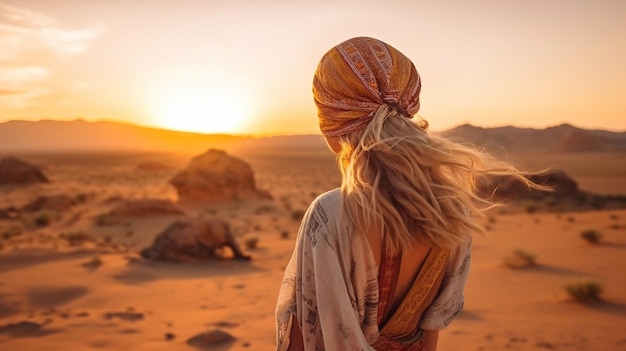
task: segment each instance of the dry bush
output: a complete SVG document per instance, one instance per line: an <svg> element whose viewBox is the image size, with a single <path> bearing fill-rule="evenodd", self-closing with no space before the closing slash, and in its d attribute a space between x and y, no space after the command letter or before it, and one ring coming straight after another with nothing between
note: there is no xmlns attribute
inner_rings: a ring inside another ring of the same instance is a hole
<svg viewBox="0 0 626 351"><path fill-rule="evenodd" d="M1 252L4 248L4 240L0 239L0 250Z"/></svg>
<svg viewBox="0 0 626 351"><path fill-rule="evenodd" d="M52 222L57 216L54 212L46 210L45 210L35 213L32 217L32 223L37 227L45 227L52 223Z"/></svg>
<svg viewBox="0 0 626 351"><path fill-rule="evenodd" d="M588 229L583 231L582 231L580 235L582 239L586 241L591 244L598 244L601 240L602 235L597 231L593 229Z"/></svg>
<svg viewBox="0 0 626 351"><path fill-rule="evenodd" d="M516 249L510 254L504 258L504 264L508 267L514 269L521 269L534 266L536 265L536 255L532 254L521 249Z"/></svg>
<svg viewBox="0 0 626 351"><path fill-rule="evenodd" d="M255 209L254 213L258 215L266 213L269 213L274 211L274 207L270 205L264 205Z"/></svg>
<svg viewBox="0 0 626 351"><path fill-rule="evenodd" d="M6 228L3 228L2 232L0 236L1 238L8 239L12 237L17 236L23 233L24 229L21 225L12 225Z"/></svg>
<svg viewBox="0 0 626 351"><path fill-rule="evenodd" d="M78 245L87 242L93 241L93 239L90 235L83 231L75 231L77 232L73 232L63 233L61 234L61 238L65 239L72 246Z"/></svg>
<svg viewBox="0 0 626 351"><path fill-rule="evenodd" d="M98 255L97 255L93 257L92 258L92 259L88 261L81 264L84 267L92 268L96 268L102 265L104 263L103 262L102 258Z"/></svg>
<svg viewBox="0 0 626 351"><path fill-rule="evenodd" d="M249 237L244 241L246 248L250 250L255 249L258 247L259 239L258 237Z"/></svg>
<svg viewBox="0 0 626 351"><path fill-rule="evenodd" d="M603 287L599 282L588 280L584 280L578 282L572 283L566 286L565 289L569 296L578 302L584 303L588 303L597 302L601 300L601 295L603 291Z"/></svg>
<svg viewBox="0 0 626 351"><path fill-rule="evenodd" d="M282 230L280 233L281 238L284 239L288 239L289 237L289 231L287 230Z"/></svg>
<svg viewBox="0 0 626 351"><path fill-rule="evenodd" d="M527 207L526 205L525 211L530 214L532 214L538 211L539 207L536 205L528 205Z"/></svg>
<svg viewBox="0 0 626 351"><path fill-rule="evenodd" d="M298 221L302 219L305 213L305 211L303 210L295 210L291 212L291 216L293 220Z"/></svg>

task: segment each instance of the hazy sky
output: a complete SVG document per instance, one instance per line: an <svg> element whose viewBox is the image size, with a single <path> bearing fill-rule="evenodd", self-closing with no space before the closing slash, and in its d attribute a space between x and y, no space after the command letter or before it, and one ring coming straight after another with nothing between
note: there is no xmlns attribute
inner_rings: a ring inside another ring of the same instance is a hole
<svg viewBox="0 0 626 351"><path fill-rule="evenodd" d="M550 0L402 1L172 0L0 0L0 122L11 119L106 119L203 132L227 132L271 134L318 133L316 112L311 93L311 80L319 59L329 48L353 36L372 36L387 42L411 58L423 79L421 115L430 122L432 129L439 130L465 123L487 126L543 127L567 122L581 127L626 130L626 0Z"/></svg>

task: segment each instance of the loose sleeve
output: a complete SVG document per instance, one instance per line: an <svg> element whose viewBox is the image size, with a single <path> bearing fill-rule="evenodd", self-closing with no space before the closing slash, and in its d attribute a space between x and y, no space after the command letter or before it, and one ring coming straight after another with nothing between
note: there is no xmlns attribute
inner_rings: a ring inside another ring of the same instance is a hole
<svg viewBox="0 0 626 351"><path fill-rule="evenodd" d="M468 234L466 241L462 243L451 253L445 275L436 298L424 313L420 322L420 328L427 330L439 330L444 328L449 325L452 321L462 310L464 303L463 291L467 280L470 267L471 257L471 249L472 239Z"/></svg>
<svg viewBox="0 0 626 351"><path fill-rule="evenodd" d="M330 225L328 216L322 204L314 202L307 212L300 227L294 253L287 268L279 296L279 303L277 307L278 337L278 349L285 349L288 344L288 327L296 321L292 318L295 314L303 335L305 350L374 350L369 344L361 329L357 301L351 278L352 262L350 248L337 239L336 226Z"/></svg>

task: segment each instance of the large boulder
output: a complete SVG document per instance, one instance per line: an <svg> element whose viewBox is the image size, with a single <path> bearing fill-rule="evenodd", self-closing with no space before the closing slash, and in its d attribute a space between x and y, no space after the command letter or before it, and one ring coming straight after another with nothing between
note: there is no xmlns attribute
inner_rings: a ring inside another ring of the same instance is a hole
<svg viewBox="0 0 626 351"><path fill-rule="evenodd" d="M217 218L187 218L176 221L156 236L151 246L141 251L141 256L148 259L156 260L177 261L181 262L205 260L223 257L223 248L228 246L231 250L235 259L249 260L251 258L244 254L235 240L233 236L228 222Z"/></svg>
<svg viewBox="0 0 626 351"><path fill-rule="evenodd" d="M14 157L7 157L0 160L0 185L5 184L21 184L44 183L50 182L49 181L40 168Z"/></svg>
<svg viewBox="0 0 626 351"><path fill-rule="evenodd" d="M498 200L516 200L527 199L540 200L550 195L559 198L573 198L582 194L576 182L564 172L559 170L554 170L543 173L532 175L527 178L538 184L552 186L554 191L550 192L534 189L530 189L523 183L511 176L491 176L482 180L479 185L479 192L486 196L491 196Z"/></svg>
<svg viewBox="0 0 626 351"><path fill-rule="evenodd" d="M253 170L247 162L231 156L221 150L211 149L205 153L193 158L187 168L175 175L169 182L176 188L180 202L192 204L226 202L235 200L272 199L271 195L267 192L256 188Z"/></svg>

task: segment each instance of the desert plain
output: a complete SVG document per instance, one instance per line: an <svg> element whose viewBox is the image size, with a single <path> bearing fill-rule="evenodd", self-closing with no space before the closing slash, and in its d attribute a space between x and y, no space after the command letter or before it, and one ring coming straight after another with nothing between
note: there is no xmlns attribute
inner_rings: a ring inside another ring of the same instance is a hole
<svg viewBox="0 0 626 351"><path fill-rule="evenodd" d="M322 143L250 143L241 145L225 144L220 148L248 163L253 169L257 187L271 193L272 199L224 202L190 206L180 205L185 214L155 212L114 216L111 211L115 204L130 199L164 199L178 205L177 192L168 181L204 149L167 151L1 150L0 157L14 156L40 167L50 181L43 184L0 186L0 268L0 350L273 350L275 346L274 306L285 267L291 255L300 220L309 203L320 194L339 186L341 180L333 156ZM465 309L440 335L439 351L517 350L626 350L626 208L618 202L626 195L626 151L591 148L586 150L515 153L505 155L520 166L561 168L577 182L581 190L618 200L606 206L552 206L542 202L514 202L492 210L481 222L487 229L484 236L475 236L470 277L465 292ZM164 228L181 217L200 215L227 219L234 236L251 261L233 260L226 248L223 257L192 262L149 261L139 254ZM591 280L601 288L600 299L580 303L567 293L565 286ZM25 209L37 199L65 195L75 200L68 205L29 211ZM532 256L532 265L511 265L511 255L518 251ZM593 245L580 237L584 231L595 231L601 239Z"/></svg>

